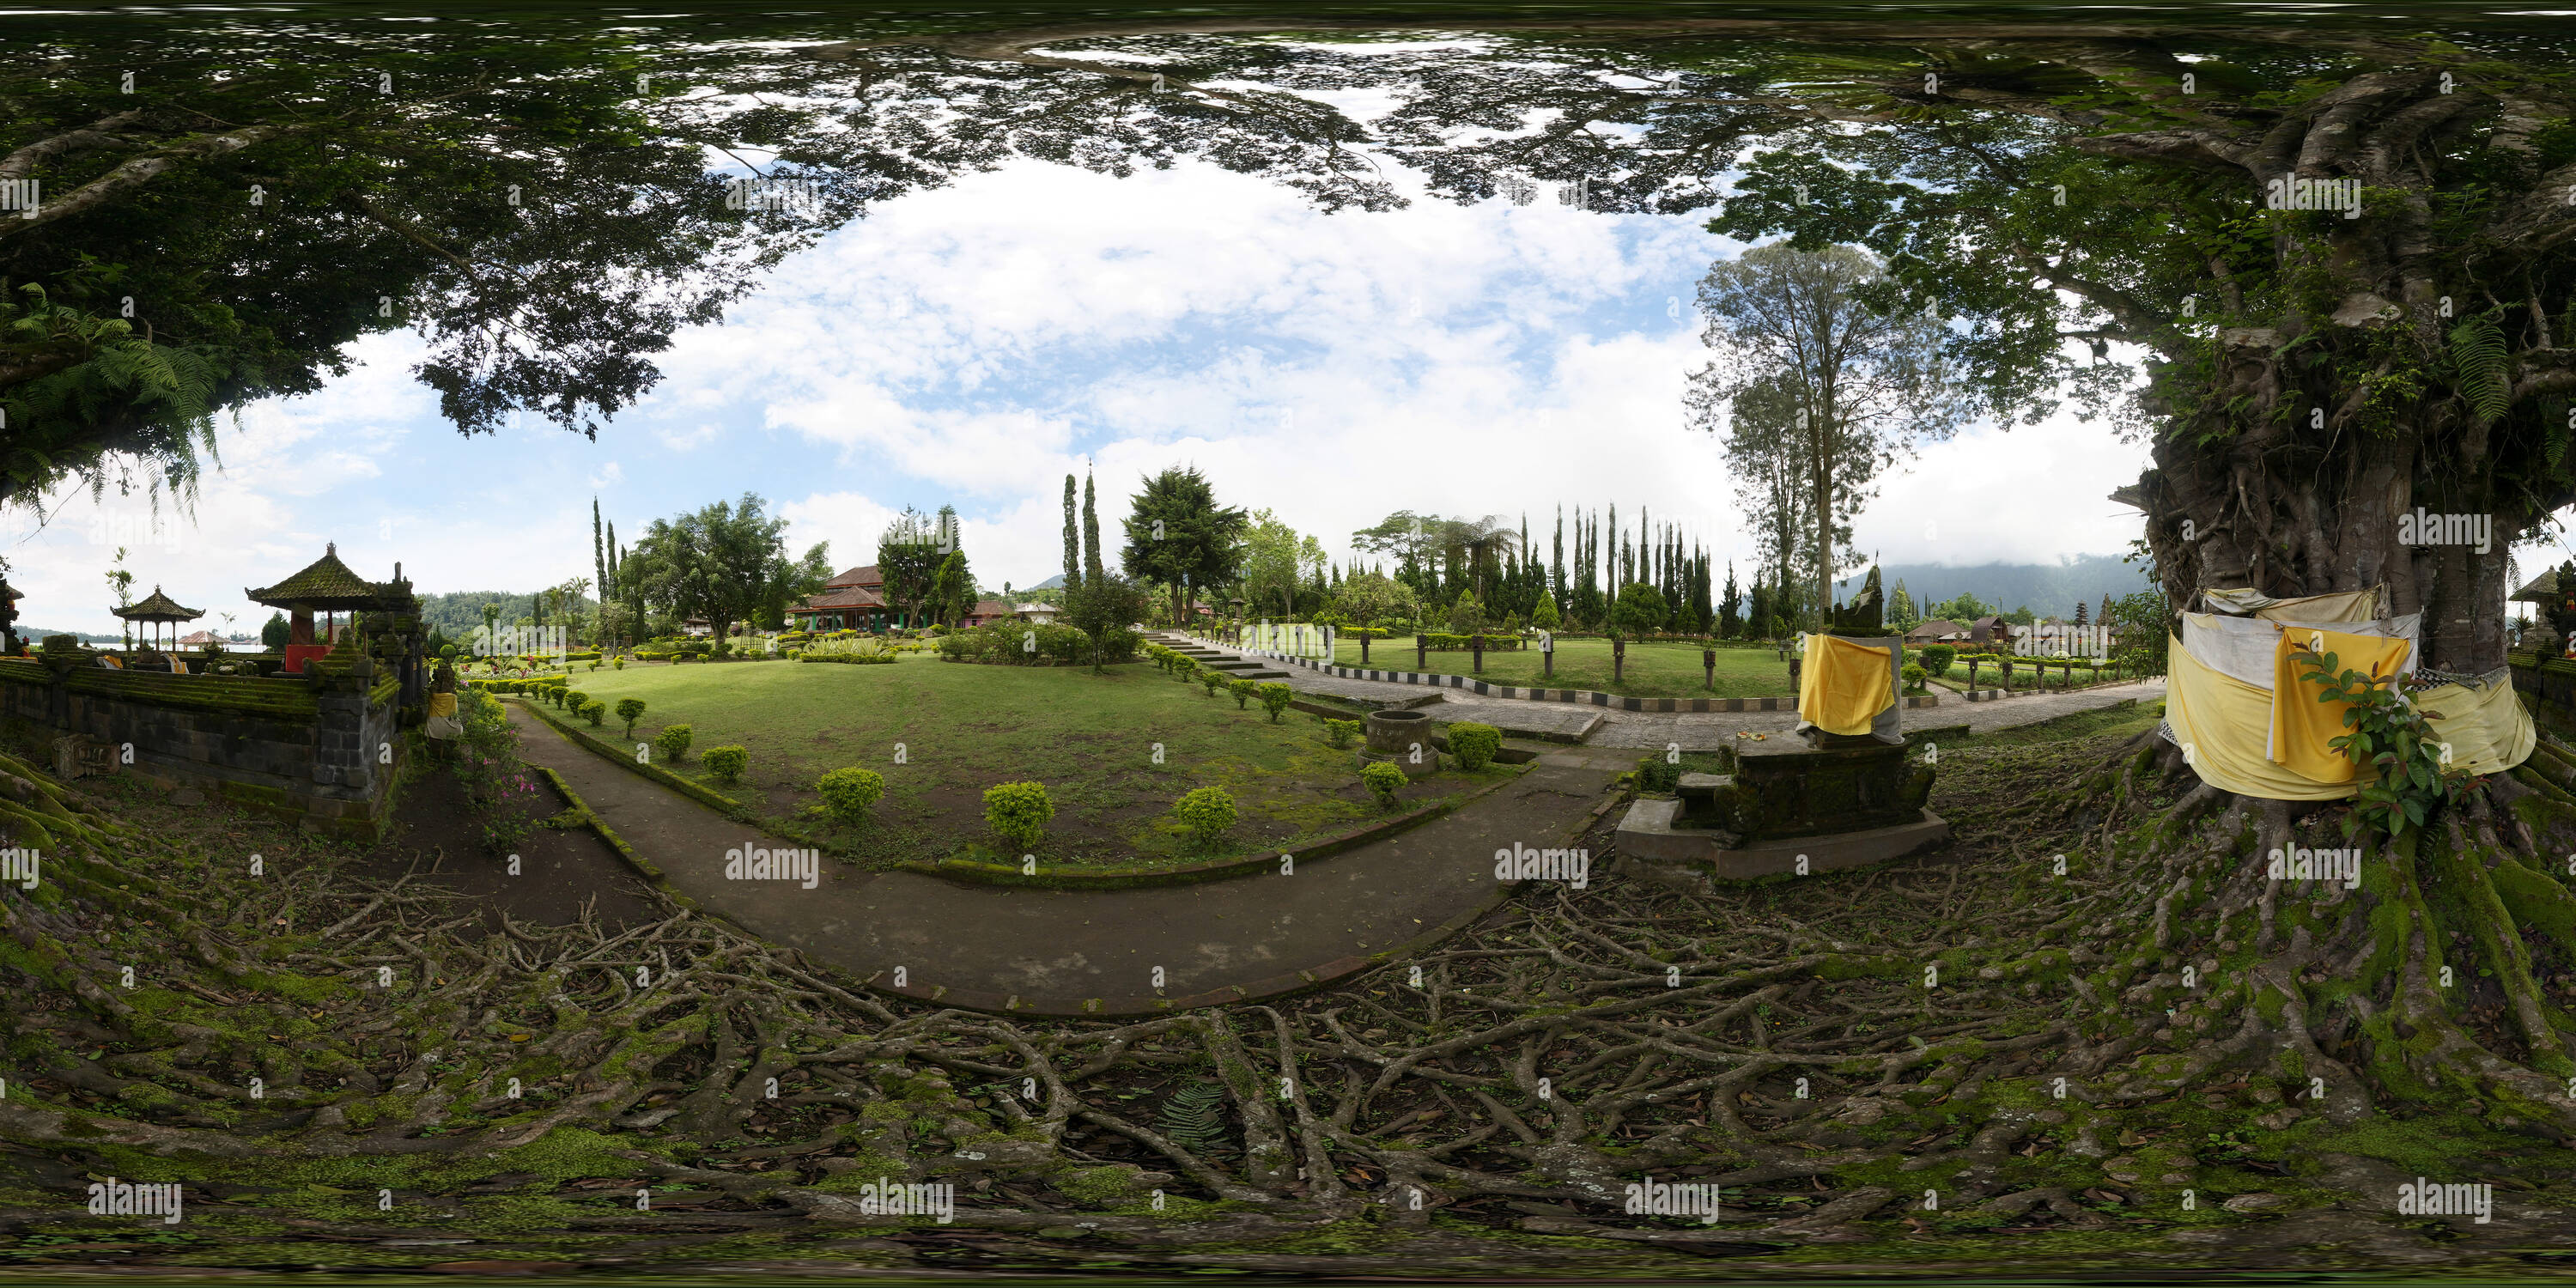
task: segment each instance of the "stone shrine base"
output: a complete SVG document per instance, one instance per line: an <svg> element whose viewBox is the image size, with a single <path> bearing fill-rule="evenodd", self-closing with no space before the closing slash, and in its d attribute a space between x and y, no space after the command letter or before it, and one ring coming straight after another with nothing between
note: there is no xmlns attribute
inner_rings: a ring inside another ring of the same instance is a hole
<svg viewBox="0 0 2576 1288"><path fill-rule="evenodd" d="M1684 802L1679 800L1641 800L1633 803L1617 831L1618 851L1628 874L1693 888L1709 879L1740 880L1797 873L1799 856L1806 857L1808 875L1885 863L1949 840L1950 826L1927 809L1914 821L1856 831L1748 841L1732 848L1721 843L1729 839L1706 828L1676 827Z"/></svg>

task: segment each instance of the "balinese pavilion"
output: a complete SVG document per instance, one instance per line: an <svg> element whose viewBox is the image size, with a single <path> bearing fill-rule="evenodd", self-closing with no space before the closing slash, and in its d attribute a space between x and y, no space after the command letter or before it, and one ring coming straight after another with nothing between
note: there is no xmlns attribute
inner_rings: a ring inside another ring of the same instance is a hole
<svg viewBox="0 0 2576 1288"><path fill-rule="evenodd" d="M141 651L158 653L165 641L175 648L176 624L196 620L203 616L203 610L184 607L171 600L157 584L152 594L141 601L111 610L116 617L146 628ZM159 626L168 640L155 639L149 630Z"/></svg>
<svg viewBox="0 0 2576 1288"><path fill-rule="evenodd" d="M288 612L290 636L284 651L284 672L301 673L309 660L329 654L338 634L337 614L396 609L409 600L408 594L395 595L386 587L362 579L336 557L336 543L329 544L323 557L272 587L245 590L246 599ZM324 614L324 633L316 639L314 613Z"/></svg>

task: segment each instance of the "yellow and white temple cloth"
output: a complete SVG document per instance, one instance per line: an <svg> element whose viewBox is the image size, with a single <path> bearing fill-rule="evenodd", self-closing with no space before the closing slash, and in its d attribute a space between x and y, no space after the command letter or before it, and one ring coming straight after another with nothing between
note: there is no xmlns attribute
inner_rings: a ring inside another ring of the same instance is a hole
<svg viewBox="0 0 2576 1288"><path fill-rule="evenodd" d="M2206 601L2256 615L2183 613L2180 636L2171 641L2165 731L2203 780L2230 792L2267 799L2323 800L2347 798L2357 790L2358 767L2327 742L2350 731L2343 723L2344 704L2321 703L2304 670L2288 660L2293 650L2321 645L2336 656L2336 669L2402 676L2415 671L2420 613L2379 620L2355 613L2376 612L2384 596L2375 589L2302 599L2276 599L2247 592L2207 592ZM2473 681L2440 685L2409 695L2439 738L2449 745L2451 766L2473 774L2499 773L2527 759L2537 737L2529 715L2513 695L2508 667Z"/></svg>

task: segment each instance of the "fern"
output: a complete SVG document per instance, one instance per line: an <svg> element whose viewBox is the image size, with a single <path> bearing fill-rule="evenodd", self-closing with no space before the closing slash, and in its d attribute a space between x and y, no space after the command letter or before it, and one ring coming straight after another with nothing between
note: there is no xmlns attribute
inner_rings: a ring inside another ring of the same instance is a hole
<svg viewBox="0 0 2576 1288"><path fill-rule="evenodd" d="M1204 1153L1224 1145L1226 1102L1223 1087L1212 1080L1196 1079L1179 1087L1165 1099L1158 1123L1158 1130L1169 1139L1193 1152Z"/></svg>
<svg viewBox="0 0 2576 1288"><path fill-rule="evenodd" d="M2504 415L2509 405L2505 335L2493 317L2476 315L2464 318L2450 333L2451 354L2456 372L2456 387L2481 422L2491 422Z"/></svg>

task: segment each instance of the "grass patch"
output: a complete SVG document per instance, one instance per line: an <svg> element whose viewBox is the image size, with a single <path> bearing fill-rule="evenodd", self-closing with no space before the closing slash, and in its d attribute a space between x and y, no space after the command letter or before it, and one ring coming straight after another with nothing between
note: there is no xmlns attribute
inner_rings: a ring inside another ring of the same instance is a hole
<svg viewBox="0 0 2576 1288"><path fill-rule="evenodd" d="M584 691L608 703L634 696L647 704L631 740L613 726L599 731L621 747L649 741L666 725L686 723L695 730L690 756L661 767L742 802L757 815L792 819L870 865L954 858L1016 863L1024 851L988 833L982 791L1005 781L1044 784L1056 811L1034 852L1042 864L1141 866L1190 863L1298 846L1388 817L1359 784L1354 751L1329 748L1319 717L1291 711L1274 723L1257 704L1246 709L1139 662L1096 674L1082 667L1007 667L944 663L924 653L872 667L791 664L630 668L584 676ZM886 792L863 821L842 824L822 816L815 784L822 774L849 765L883 774ZM1180 795L1204 785L1224 788L1235 800L1239 822L1215 846L1200 845L1169 812ZM1466 796L1518 770L1500 765L1474 774L1449 770L1403 789L1399 809ZM719 783L704 768L701 749L730 743L749 749L749 770L737 784Z"/></svg>

